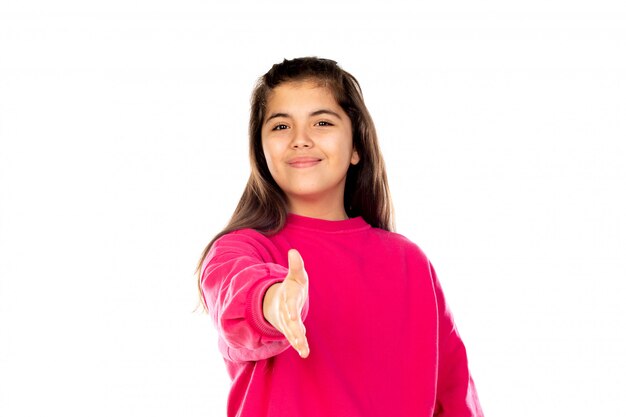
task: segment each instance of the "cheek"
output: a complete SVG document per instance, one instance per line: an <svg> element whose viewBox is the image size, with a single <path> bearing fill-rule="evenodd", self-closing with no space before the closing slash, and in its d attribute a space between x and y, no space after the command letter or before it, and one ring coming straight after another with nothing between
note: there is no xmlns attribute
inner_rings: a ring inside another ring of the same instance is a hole
<svg viewBox="0 0 626 417"><path fill-rule="evenodd" d="M271 154L269 146L266 140L262 138L261 143L261 149L264 156L269 167L271 159Z"/></svg>
<svg viewBox="0 0 626 417"><path fill-rule="evenodd" d="M351 137L350 137L343 142L342 150L344 157L344 158L348 163L352 163L352 162L354 158L354 152L355 152L352 139Z"/></svg>
<svg viewBox="0 0 626 417"><path fill-rule="evenodd" d="M262 149L265 160L270 172L275 173L275 168L277 164L276 160L277 156L277 150L275 144L270 141L262 140Z"/></svg>

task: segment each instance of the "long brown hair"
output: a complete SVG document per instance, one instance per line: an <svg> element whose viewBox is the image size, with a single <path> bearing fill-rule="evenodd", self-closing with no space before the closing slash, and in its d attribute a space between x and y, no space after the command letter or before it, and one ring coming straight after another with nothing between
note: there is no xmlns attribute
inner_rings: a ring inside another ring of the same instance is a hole
<svg viewBox="0 0 626 417"><path fill-rule="evenodd" d="M358 164L350 166L347 173L344 195L344 208L349 217L360 216L372 226L387 230L394 230L393 209L389 192L386 172L373 121L365 105L360 86L356 78L341 68L332 60L313 57L290 59L274 65L269 71L258 80L251 97L251 108L249 124L249 153L251 173L239 202L227 226L213 238L203 251L196 270L200 294L202 294L201 279L202 274L201 267L204 259L215 241L220 237L235 230L251 228L268 235L276 233L284 227L287 216L287 198L272 177L263 153L261 138L261 128L265 117L268 97L274 88L285 82L310 80L317 82L330 90L337 102L350 118L352 125L353 144L360 158ZM200 296L205 309L204 298Z"/></svg>

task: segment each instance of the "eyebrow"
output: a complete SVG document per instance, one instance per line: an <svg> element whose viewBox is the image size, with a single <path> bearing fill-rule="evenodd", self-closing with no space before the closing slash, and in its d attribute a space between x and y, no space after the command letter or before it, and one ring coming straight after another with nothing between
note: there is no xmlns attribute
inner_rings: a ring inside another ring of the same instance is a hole
<svg viewBox="0 0 626 417"><path fill-rule="evenodd" d="M333 116L341 120L342 118L338 113L329 109L320 109L310 113L309 117L312 117L324 114L328 114ZM284 118L288 118L292 117L289 114L285 113L274 113L268 117L265 121L264 124L266 124L271 120L275 118L286 117Z"/></svg>

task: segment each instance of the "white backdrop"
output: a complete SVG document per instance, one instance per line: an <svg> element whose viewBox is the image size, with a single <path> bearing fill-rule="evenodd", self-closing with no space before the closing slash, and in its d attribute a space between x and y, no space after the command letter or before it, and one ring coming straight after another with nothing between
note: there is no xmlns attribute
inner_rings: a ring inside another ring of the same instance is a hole
<svg viewBox="0 0 626 417"><path fill-rule="evenodd" d="M229 381L216 344L216 332L207 316L196 312L195 264L204 246L227 221L243 189L248 172L246 141L249 97L255 79L284 58L313 55L335 59L358 78L375 121L387 163L399 231L419 244L434 263L468 350L472 370L486 416L552 416L625 415L626 243L626 142L626 8L623 1L432 2L409 5L390 0L381 5L236 1L215 7L208 1L147 0L94 2L67 1L2 1L0 8L0 416L13 417L41 415L92 416L224 416Z"/></svg>

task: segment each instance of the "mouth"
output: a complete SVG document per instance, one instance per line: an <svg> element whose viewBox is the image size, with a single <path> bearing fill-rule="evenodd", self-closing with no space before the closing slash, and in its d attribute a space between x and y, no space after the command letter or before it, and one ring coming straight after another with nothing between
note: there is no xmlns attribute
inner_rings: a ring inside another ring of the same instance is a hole
<svg viewBox="0 0 626 417"><path fill-rule="evenodd" d="M318 164L321 160L320 158L306 157L297 157L299 158L294 158L288 161L287 164L292 167L297 168L305 168L314 166Z"/></svg>

